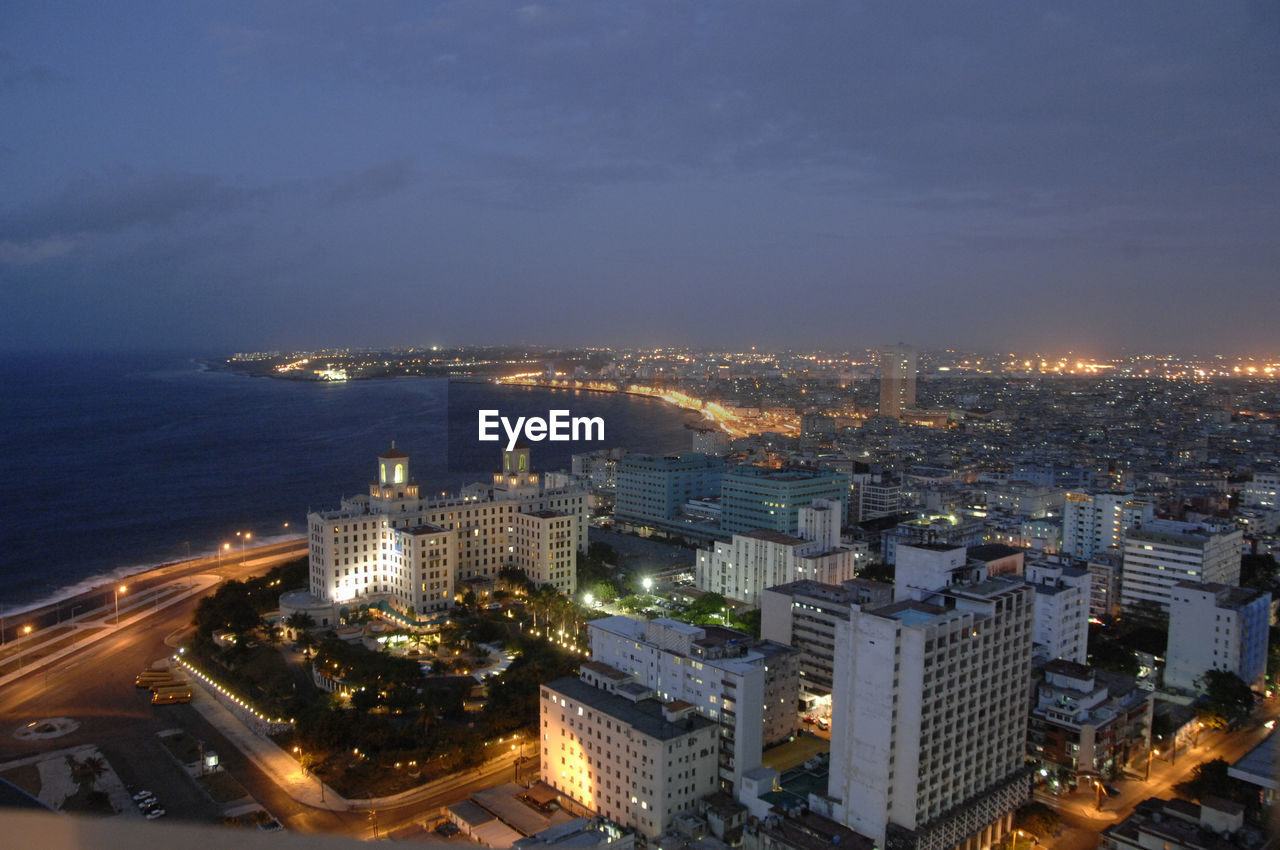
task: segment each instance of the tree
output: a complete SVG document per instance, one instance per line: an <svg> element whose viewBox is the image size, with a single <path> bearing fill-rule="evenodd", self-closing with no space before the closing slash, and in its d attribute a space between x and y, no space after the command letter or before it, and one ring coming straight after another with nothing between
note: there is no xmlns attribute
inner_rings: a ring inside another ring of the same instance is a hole
<svg viewBox="0 0 1280 850"><path fill-rule="evenodd" d="M1243 720L1253 708L1257 699L1247 684L1231 671L1209 669L1197 680L1205 693L1195 705L1197 719L1208 728L1225 729Z"/></svg>
<svg viewBox="0 0 1280 850"><path fill-rule="evenodd" d="M1252 588L1267 591L1274 591L1278 574L1280 574L1280 567L1273 554L1245 554L1241 560L1241 572L1238 586Z"/></svg>
<svg viewBox="0 0 1280 850"><path fill-rule="evenodd" d="M1037 801L1033 801L1022 806L1016 811L1013 823L1014 827L1033 834L1040 838L1046 838L1056 833L1061 828L1061 821L1057 812L1046 804Z"/></svg>
<svg viewBox="0 0 1280 850"><path fill-rule="evenodd" d="M1243 789L1238 781L1228 775L1229 763L1220 757L1200 764L1193 768L1191 778L1174 786L1175 792L1181 796L1201 802L1205 797L1214 796L1230 800L1239 800Z"/></svg>

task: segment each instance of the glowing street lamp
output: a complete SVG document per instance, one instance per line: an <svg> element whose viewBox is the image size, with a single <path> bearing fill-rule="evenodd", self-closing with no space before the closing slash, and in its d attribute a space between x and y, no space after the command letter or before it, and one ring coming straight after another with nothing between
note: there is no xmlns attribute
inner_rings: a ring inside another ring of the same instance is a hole
<svg viewBox="0 0 1280 850"><path fill-rule="evenodd" d="M237 531L236 534L241 540L241 546L242 552L241 565L243 565L245 561L245 546L247 541L252 538L252 533L248 531Z"/></svg>
<svg viewBox="0 0 1280 850"><path fill-rule="evenodd" d="M114 595L115 613L115 625L119 626L119 611L118 602L119 596L127 591L127 585L122 585L115 589Z"/></svg>
<svg viewBox="0 0 1280 850"><path fill-rule="evenodd" d="M1149 751L1148 758L1146 762L1146 768L1144 777L1144 781L1149 781L1151 764L1153 758L1160 755L1160 751L1154 748Z"/></svg>

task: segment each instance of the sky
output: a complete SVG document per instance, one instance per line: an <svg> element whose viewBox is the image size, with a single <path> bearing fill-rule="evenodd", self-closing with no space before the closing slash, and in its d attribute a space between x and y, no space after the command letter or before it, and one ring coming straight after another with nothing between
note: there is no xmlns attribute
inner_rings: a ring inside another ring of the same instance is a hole
<svg viewBox="0 0 1280 850"><path fill-rule="evenodd" d="M1272 1L991 3L573 0L558 2L74 2L8 0L0 17L0 349L181 348L251 350L507 343L865 348L902 340L925 348L1280 354L1280 5Z"/></svg>

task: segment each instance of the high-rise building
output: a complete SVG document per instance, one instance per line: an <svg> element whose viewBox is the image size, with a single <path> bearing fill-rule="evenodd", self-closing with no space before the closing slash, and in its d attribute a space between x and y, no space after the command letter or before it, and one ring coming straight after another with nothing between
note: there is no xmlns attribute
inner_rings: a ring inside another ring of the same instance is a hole
<svg viewBox="0 0 1280 850"><path fill-rule="evenodd" d="M846 473L838 471L798 468L775 469L761 466L745 465L726 470L720 482L722 509L721 532L742 533L763 528L795 536L799 528L800 509L809 506L817 499L840 504L838 515L832 514L837 525L842 522L847 510L849 491L849 479Z"/></svg>
<svg viewBox="0 0 1280 850"><path fill-rule="evenodd" d="M1025 755L1032 641L1033 589L1017 578L984 578L980 567L975 575L936 592L926 591L884 607L854 609L847 623L837 623L835 686L832 702L831 771L827 796L811 795L810 804L884 846L928 850L991 846L1010 830L1013 812L1030 797Z"/></svg>
<svg viewBox="0 0 1280 850"><path fill-rule="evenodd" d="M1243 534L1241 529L1203 523L1188 523L1169 520L1154 520L1127 532L1124 543L1124 558L1121 579L1121 605L1126 608L1145 603L1153 603L1168 612L1173 589L1181 581L1235 585L1239 582Z"/></svg>
<svg viewBox="0 0 1280 850"><path fill-rule="evenodd" d="M1265 686L1271 595L1264 591L1212 583L1184 582L1177 583L1171 590L1169 634L1164 681L1166 687L1198 692L1203 686L1197 681L1210 668L1234 673L1253 689L1262 690Z"/></svg>
<svg viewBox="0 0 1280 850"><path fill-rule="evenodd" d="M503 453L503 470L495 473L492 487L472 486L456 497L424 498L412 477L409 455L393 447L377 458L377 477L366 494L344 499L339 510L308 514L310 593L318 600L336 605L388 603L399 609L419 613L440 612L452 607L456 585L470 579L495 579L502 567L519 566L532 581L572 593L576 586L576 552L585 551L588 511L585 487L547 488L530 466L529 449L519 448Z"/></svg>
<svg viewBox="0 0 1280 850"><path fill-rule="evenodd" d="M900 345L883 348L880 352L881 366L881 379L879 412L882 417L900 418L904 410L914 408L916 403L916 380L918 365L918 356L916 350L909 346Z"/></svg>
<svg viewBox="0 0 1280 850"><path fill-rule="evenodd" d="M756 641L744 632L713 626L692 626L666 617L647 621L615 616L590 621L588 629L592 659L624 673L665 700L682 700L692 704L699 713L721 725L719 776L725 790L736 788L744 772L761 766L763 749L792 735L798 726L799 652L791 647L764 640Z"/></svg>
<svg viewBox="0 0 1280 850"><path fill-rule="evenodd" d="M1134 491L1118 490L1085 490L1067 492L1063 509L1063 541L1062 552L1077 558L1089 559L1106 551L1109 547L1122 545L1125 533L1129 528L1151 521L1154 517L1153 507L1149 502L1135 497Z"/></svg>

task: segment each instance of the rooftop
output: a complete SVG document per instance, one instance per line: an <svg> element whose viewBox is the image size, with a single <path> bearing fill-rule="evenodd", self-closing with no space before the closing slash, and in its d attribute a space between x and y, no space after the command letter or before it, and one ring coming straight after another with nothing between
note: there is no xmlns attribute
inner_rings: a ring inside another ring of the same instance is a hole
<svg viewBox="0 0 1280 850"><path fill-rule="evenodd" d="M644 735L659 740L670 740L690 732L716 726L713 722L698 715L689 715L677 723L668 722L664 716L664 703L655 699L644 699L634 702L596 688L575 677L567 677L542 685L548 690L604 713Z"/></svg>

